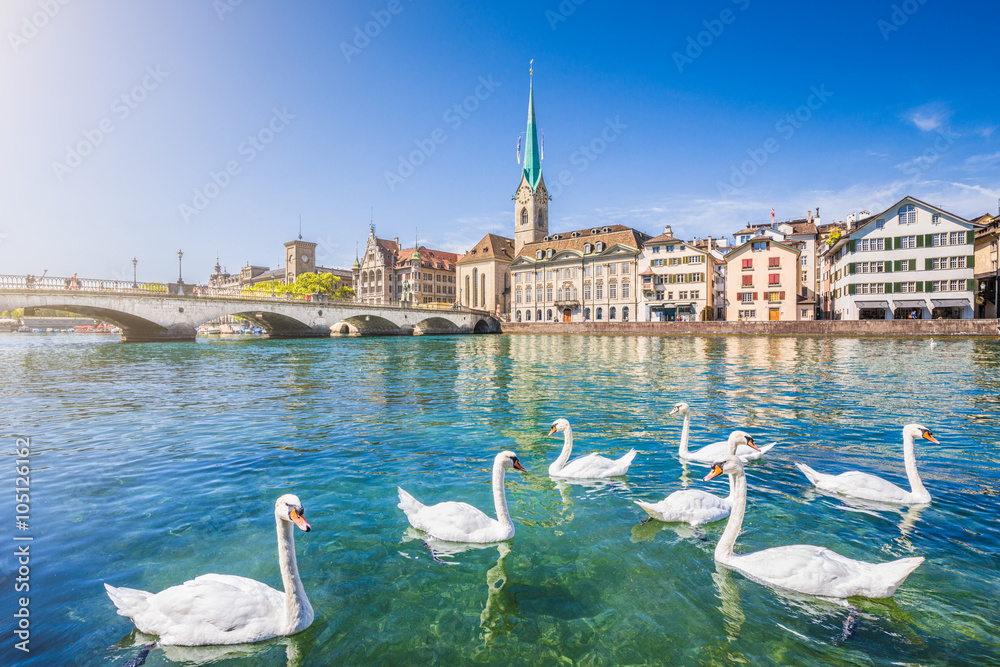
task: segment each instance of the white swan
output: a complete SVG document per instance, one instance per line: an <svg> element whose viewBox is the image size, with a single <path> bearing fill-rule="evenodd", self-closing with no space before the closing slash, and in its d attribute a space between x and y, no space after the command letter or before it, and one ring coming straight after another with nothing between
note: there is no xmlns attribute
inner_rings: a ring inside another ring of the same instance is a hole
<svg viewBox="0 0 1000 667"><path fill-rule="evenodd" d="M507 540L514 536L514 529L508 509L504 485L505 471L512 468L526 473L514 452L502 451L494 458L492 485L497 519L493 519L468 503L448 501L429 506L424 505L398 486L399 500L398 507L403 510L410 524L415 528L423 531L440 540L451 542L489 543Z"/></svg>
<svg viewBox="0 0 1000 667"><path fill-rule="evenodd" d="M553 423L549 432L549 436L558 431L564 432L564 445L559 457L551 464L548 471L550 476L568 478L604 478L625 475L632 461L636 455L636 451L632 449L619 459L613 460L606 458L594 453L580 457L567 464L572 451L573 440L572 431L569 423L566 419L560 418Z"/></svg>
<svg viewBox="0 0 1000 667"><path fill-rule="evenodd" d="M825 548L811 545L793 545L776 547L742 555L734 554L733 549L742 526L746 508L747 486L742 463L737 456L730 456L720 463L715 463L705 480L709 480L724 473L730 475L735 484L734 505L727 524L715 550L716 560L762 582L801 593L834 598L844 598L859 596L878 599L892 596L905 579L925 560L921 557L905 558L885 563L877 564L851 559Z"/></svg>
<svg viewBox="0 0 1000 667"><path fill-rule="evenodd" d="M685 489L673 492L663 500L655 504L635 501L651 518L666 522L682 522L695 526L720 520L727 517L731 513L735 486L731 477L729 497L723 498L701 490L693 489ZM739 446L747 445L756 449L753 439L741 431L734 431L726 443L729 449L728 455L734 455Z"/></svg>
<svg viewBox="0 0 1000 667"><path fill-rule="evenodd" d="M936 444L940 444L927 428L918 424L908 424L903 430L905 470L912 490L908 491L892 483L874 475L857 471L850 471L836 475L819 473L807 465L796 463L800 471L818 488L824 490L869 500L900 504L925 504L931 502L931 496L924 486L917 471L914 445L915 438L919 436Z"/></svg>
<svg viewBox="0 0 1000 667"><path fill-rule="evenodd" d="M690 421L690 407L685 401L676 404L669 414L683 413L684 417L678 454L680 458L708 463L713 463L727 456L729 447L728 441L721 441L713 443L692 452L688 449ZM760 458L776 444L772 442L762 447L750 446L749 443L738 447L736 454L744 462Z"/></svg>
<svg viewBox="0 0 1000 667"><path fill-rule="evenodd" d="M207 574L155 594L128 588L117 588L104 584L108 594L118 610L118 614L130 618L140 632L159 636L159 643L165 645L195 646L241 644L294 634L306 629L313 622L314 614L299 577L294 548L294 525L307 532L312 529L304 518L305 511L296 495L287 494L278 498L275 505L279 560L284 593L252 579L229 575Z"/></svg>

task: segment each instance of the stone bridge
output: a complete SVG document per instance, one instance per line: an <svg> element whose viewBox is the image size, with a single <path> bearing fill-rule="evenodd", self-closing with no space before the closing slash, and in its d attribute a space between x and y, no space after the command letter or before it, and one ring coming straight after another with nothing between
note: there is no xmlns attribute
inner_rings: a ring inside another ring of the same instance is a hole
<svg viewBox="0 0 1000 667"><path fill-rule="evenodd" d="M465 309L437 309L362 304L351 301L314 296L309 298L251 297L246 292L229 294L194 294L188 285L157 286L159 292L131 283L123 287L108 281L78 281L69 289L25 281L25 277L20 277L20 285L12 284L11 276L1 276L0 281L0 311L26 307L26 314L37 308L64 310L112 323L121 328L123 342L141 342L195 340L199 325L227 316L237 316L262 327L271 338L327 337L333 334L376 335L397 335L491 333L500 331L499 323L488 312Z"/></svg>

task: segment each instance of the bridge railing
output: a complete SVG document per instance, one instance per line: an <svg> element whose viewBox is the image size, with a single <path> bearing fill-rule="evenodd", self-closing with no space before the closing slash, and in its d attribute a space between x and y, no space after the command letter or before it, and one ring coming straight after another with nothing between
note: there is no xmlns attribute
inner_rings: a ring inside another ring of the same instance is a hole
<svg viewBox="0 0 1000 667"><path fill-rule="evenodd" d="M123 295L257 301L328 303L332 304L359 305L359 301L352 297L345 298L318 294L284 294L237 287L218 288L184 283L182 294L178 292L174 283L152 282L137 282L122 280L90 279L89 278L0 274L0 291L35 291L46 294L59 293L86 293L112 296ZM399 309L414 308L476 314L490 314L458 304L446 306L442 304L416 304L409 306L394 304L364 304L379 309Z"/></svg>

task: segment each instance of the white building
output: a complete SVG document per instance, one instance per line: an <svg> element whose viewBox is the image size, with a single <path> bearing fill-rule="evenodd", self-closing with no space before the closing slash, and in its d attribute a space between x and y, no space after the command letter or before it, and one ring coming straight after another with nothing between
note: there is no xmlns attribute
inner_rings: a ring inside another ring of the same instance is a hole
<svg viewBox="0 0 1000 667"><path fill-rule="evenodd" d="M974 236L980 225L911 197L906 197L889 209L872 217L833 244L826 253L830 259L832 315L836 319L973 319L974 277Z"/></svg>

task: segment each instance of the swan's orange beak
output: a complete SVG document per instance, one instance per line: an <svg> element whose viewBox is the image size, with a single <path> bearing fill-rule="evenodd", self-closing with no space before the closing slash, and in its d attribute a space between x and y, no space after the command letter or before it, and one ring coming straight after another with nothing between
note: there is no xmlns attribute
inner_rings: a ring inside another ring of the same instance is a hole
<svg viewBox="0 0 1000 667"><path fill-rule="evenodd" d="M711 470L707 476L705 477L703 481L708 481L713 479L723 473L722 465L719 463L717 463L712 466Z"/></svg>
<svg viewBox="0 0 1000 667"><path fill-rule="evenodd" d="M298 527L305 532L311 531L311 527L304 517L298 514L298 513L294 508L290 511L289 516L294 523Z"/></svg>
<svg viewBox="0 0 1000 667"><path fill-rule="evenodd" d="M755 450L760 451L759 447L755 445L753 438L751 436L747 436L746 439L746 444Z"/></svg>
<svg viewBox="0 0 1000 667"><path fill-rule="evenodd" d="M548 436L550 436L556 432L557 428L555 425L553 425L548 433Z"/></svg>
<svg viewBox="0 0 1000 667"><path fill-rule="evenodd" d="M932 435L930 431L925 431L922 437L936 444L940 444L938 440Z"/></svg>
<svg viewBox="0 0 1000 667"><path fill-rule="evenodd" d="M512 462L512 466L517 470L524 472L528 472L519 462L518 458L514 458Z"/></svg>
<svg viewBox="0 0 1000 667"><path fill-rule="evenodd" d="M668 415L672 415L678 412L679 410L679 409L676 405L671 411Z"/></svg>

